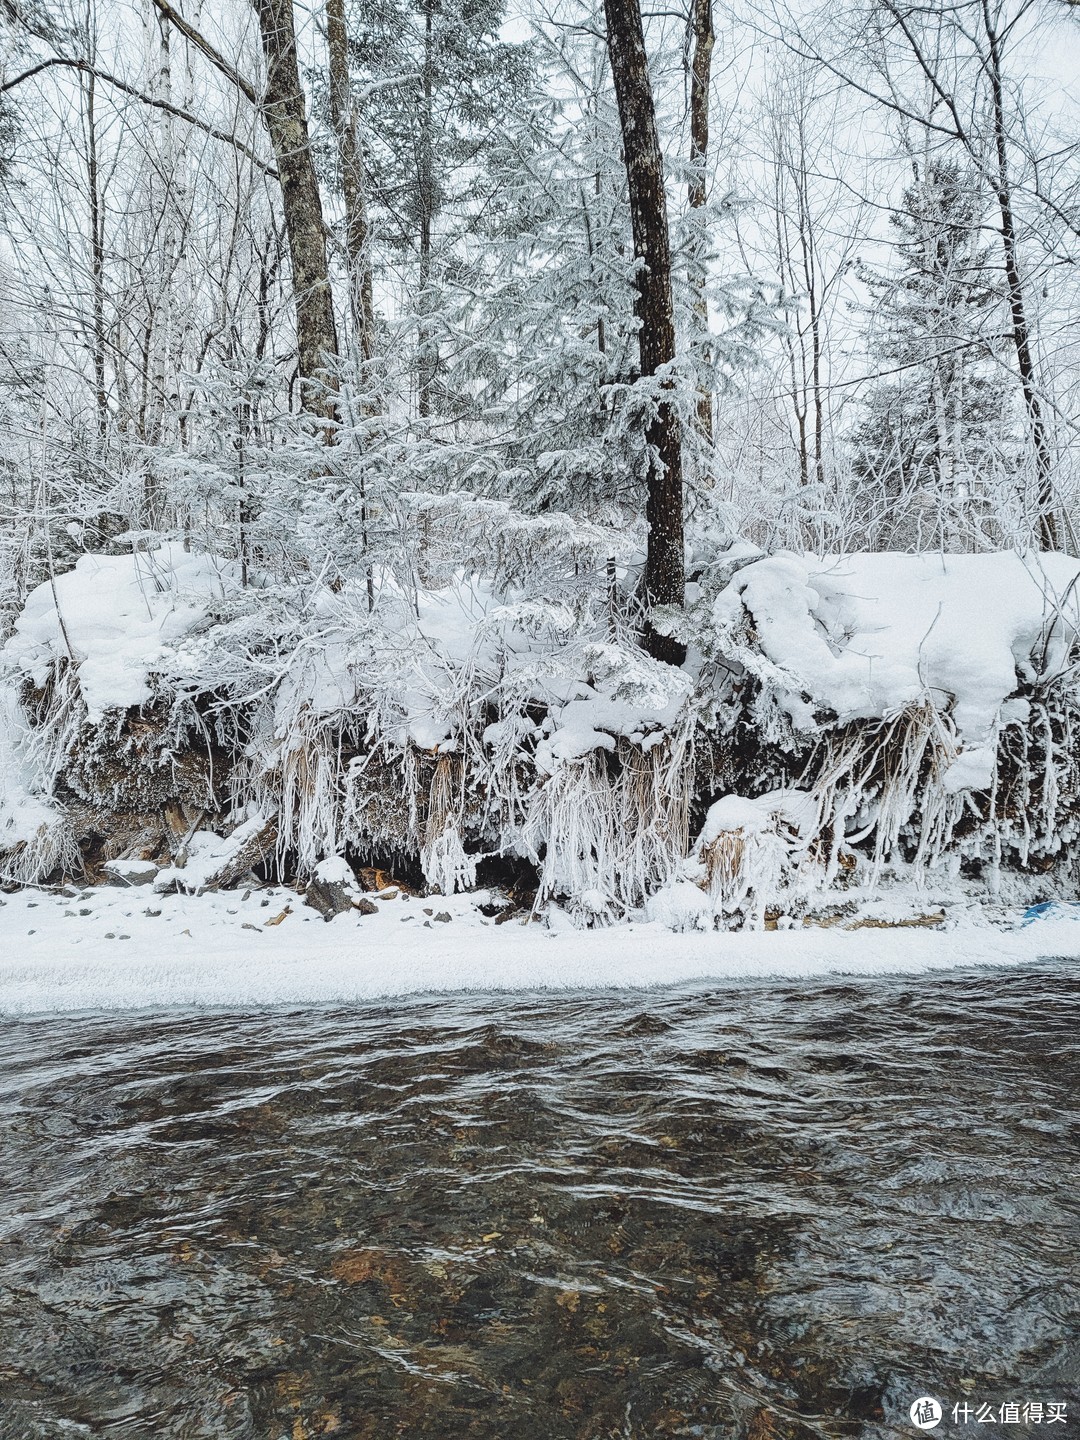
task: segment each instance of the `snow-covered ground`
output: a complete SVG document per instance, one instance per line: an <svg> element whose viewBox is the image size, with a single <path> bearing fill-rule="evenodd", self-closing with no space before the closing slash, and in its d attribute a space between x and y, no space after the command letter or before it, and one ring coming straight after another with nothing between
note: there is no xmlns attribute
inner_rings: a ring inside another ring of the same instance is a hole
<svg viewBox="0 0 1080 1440"><path fill-rule="evenodd" d="M1008 928L988 923L989 912L979 907L949 911L943 928L811 928L735 933L673 933L658 924L632 923L589 931L516 920L497 926L478 912L478 895L382 900L376 915L342 915L327 923L296 894L279 887L256 891L157 896L148 888L98 888L61 894L26 889L0 898L0 1015L191 1006L237 1007L352 1002L430 992L635 987L774 976L794 978L838 974L912 973L972 965L1009 966L1053 956L1080 960L1080 923L1066 912L1023 925L1018 911L994 916ZM863 908L862 918L895 918L904 907L893 904L888 917L880 904Z"/></svg>

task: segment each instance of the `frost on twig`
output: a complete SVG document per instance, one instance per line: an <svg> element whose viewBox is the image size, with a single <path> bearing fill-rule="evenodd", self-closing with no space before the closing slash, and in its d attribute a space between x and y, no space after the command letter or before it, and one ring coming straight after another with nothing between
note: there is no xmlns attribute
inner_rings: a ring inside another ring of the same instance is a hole
<svg viewBox="0 0 1080 1440"><path fill-rule="evenodd" d="M1013 556L757 556L702 569L697 594L678 622L691 650L683 669L650 659L633 635L632 540L614 568L622 619L613 629L609 535L555 516L538 523L485 501L411 499L408 524L428 525L427 583L389 563L366 582L245 587L227 564L174 549L109 561L111 587L77 604L90 565L55 580L81 661L68 658L50 584L33 593L3 654L3 878L24 882L120 856L169 864L180 834L193 830L216 869L177 882L225 885L260 864L306 881L328 859L411 866L434 892L470 889L485 862L532 868L537 914L553 903L590 926L643 911L684 928L763 924L768 910L798 911L814 895L899 874L968 873L993 890L1005 870L1066 864L1080 826L1079 700L1076 683L1077 561L1046 555L1038 568ZM490 521L485 572L459 563ZM566 582L544 594L552 566Z"/></svg>

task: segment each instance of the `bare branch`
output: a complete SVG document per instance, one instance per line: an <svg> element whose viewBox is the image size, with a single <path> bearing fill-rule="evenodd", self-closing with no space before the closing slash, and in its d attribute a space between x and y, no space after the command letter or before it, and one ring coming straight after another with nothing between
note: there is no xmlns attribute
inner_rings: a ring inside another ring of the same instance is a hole
<svg viewBox="0 0 1080 1440"><path fill-rule="evenodd" d="M255 86L230 64L221 53L166 0L154 0L155 7L167 19L256 107L262 106L262 98Z"/></svg>
<svg viewBox="0 0 1080 1440"><path fill-rule="evenodd" d="M192 113L163 100L151 96L115 76L100 70L84 59L63 57L52 57L0 85L0 95L5 93L53 67L67 68L89 75L150 107L167 112L209 135L233 147L271 178L278 178L276 170L261 159L237 137L210 125Z"/></svg>

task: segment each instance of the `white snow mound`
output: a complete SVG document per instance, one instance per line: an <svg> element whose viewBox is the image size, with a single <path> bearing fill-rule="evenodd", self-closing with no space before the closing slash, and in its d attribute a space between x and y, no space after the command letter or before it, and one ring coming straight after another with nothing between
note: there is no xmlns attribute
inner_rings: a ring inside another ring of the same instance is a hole
<svg viewBox="0 0 1080 1440"><path fill-rule="evenodd" d="M844 722L861 718L884 718L926 698L950 708L962 749L944 784L954 790L988 786L1000 725L1024 719L1016 704L1003 709L1020 682L1054 674L1063 664L1080 628L1080 560L1061 554L1010 553L931 555L872 553L820 558L783 553L746 565L718 598L713 609L722 649L727 638L732 652L772 688L797 727L812 728L823 711ZM737 639L749 611L757 637L753 646Z"/></svg>
<svg viewBox="0 0 1080 1440"><path fill-rule="evenodd" d="M14 633L0 653L4 666L31 676L38 687L44 684L56 660L71 659L91 723L99 723L106 711L140 705L152 697L148 678L168 650L203 622L209 600L222 597L236 580L233 564L206 554L190 554L179 545L165 545L153 552L122 556L82 555L74 569L38 586L28 597Z"/></svg>

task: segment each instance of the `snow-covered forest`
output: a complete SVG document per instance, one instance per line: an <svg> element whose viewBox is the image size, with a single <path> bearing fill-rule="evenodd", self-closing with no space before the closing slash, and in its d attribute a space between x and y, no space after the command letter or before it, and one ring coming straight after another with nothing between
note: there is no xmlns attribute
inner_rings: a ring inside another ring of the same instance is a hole
<svg viewBox="0 0 1080 1440"><path fill-rule="evenodd" d="M159 887L227 887L255 874L303 887L388 875L430 893L497 888L507 912L568 914L579 927L644 915L678 929L753 926L899 881L1027 902L1075 894L1080 863L1080 12L1064 0L854 0L849 4L603 0L1 0L0 150L0 882L33 886L154 866Z"/></svg>

